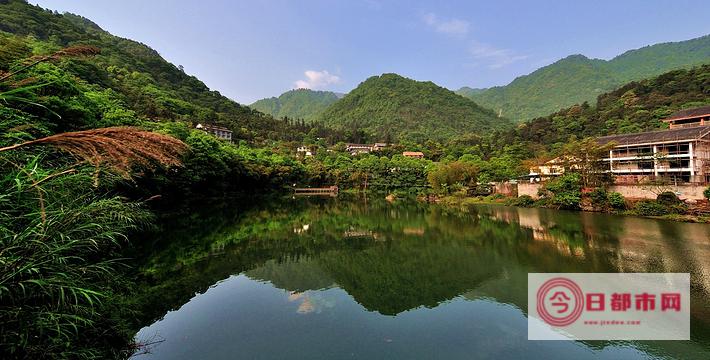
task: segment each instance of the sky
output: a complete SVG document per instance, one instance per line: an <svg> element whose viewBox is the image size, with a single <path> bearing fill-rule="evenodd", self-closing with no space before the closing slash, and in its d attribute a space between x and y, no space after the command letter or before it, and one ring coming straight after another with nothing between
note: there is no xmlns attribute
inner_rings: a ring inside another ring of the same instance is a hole
<svg viewBox="0 0 710 360"><path fill-rule="evenodd" d="M488 87L506 84L520 76L572 54L581 54L593 58L610 59L628 50L661 42L686 40L710 33L710 0L662 0L512 1L501 0L479 1L294 0L290 1L269 0L249 1L207 0L197 1L172 0L29 0L34 4L62 12L71 12L88 18L112 34L141 42L158 51L164 58L205 82L211 88L245 105L298 87L347 93L370 76L393 72L419 81L430 81L453 90L463 87Z"/></svg>

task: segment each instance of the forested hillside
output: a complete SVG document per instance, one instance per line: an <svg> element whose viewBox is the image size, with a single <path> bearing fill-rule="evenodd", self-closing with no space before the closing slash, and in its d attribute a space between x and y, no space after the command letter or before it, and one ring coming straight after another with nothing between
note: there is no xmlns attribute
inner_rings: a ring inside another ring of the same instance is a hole
<svg viewBox="0 0 710 360"><path fill-rule="evenodd" d="M65 47L75 45L95 46L101 53L89 59L70 59L55 63L59 69L38 69L43 74L34 74L50 81L60 81L54 77L77 77L97 91L103 93L107 100L120 102L139 117L155 120L184 120L192 122L215 122L235 130L235 138L259 141L267 138L271 139L294 133L286 123L239 104L210 89L196 77L186 74L181 68L166 61L156 51L141 43L111 35L89 20L72 14L61 14L28 4L22 0L2 0L0 4L0 45L3 50L0 54L0 70L8 70L12 61L33 55L46 55Z"/></svg>
<svg viewBox="0 0 710 360"><path fill-rule="evenodd" d="M538 144L550 150L557 148L572 136L580 138L663 129L664 125L660 120L679 110L702 106L710 104L710 65L704 65L687 70L672 71L650 79L629 83L613 91L600 95L595 106L585 103L566 108L555 113L526 122L500 138L502 143Z"/></svg>
<svg viewBox="0 0 710 360"><path fill-rule="evenodd" d="M593 102L597 96L631 81L652 77L674 69L686 68L710 62L710 34L699 38L678 42L658 44L626 52L608 61L597 59L590 59L582 55L573 55L537 70L527 75L519 77L506 86L493 87L484 91L469 93L464 88L459 91L483 106L502 111L502 115L518 122L547 114L568 106L586 101Z"/></svg>
<svg viewBox="0 0 710 360"><path fill-rule="evenodd" d="M421 82L402 77L396 74L385 74L371 77L330 107L319 118L324 124L348 131L363 131L372 137L382 140L409 140L423 142L430 140L444 140L465 132L484 133L493 129L501 129L511 124L507 119L497 117L493 111L481 107L472 101L454 93L431 82Z"/></svg>
<svg viewBox="0 0 710 360"><path fill-rule="evenodd" d="M315 119L329 106L344 95L328 91L316 91L308 89L296 89L285 92L278 97L274 97L262 99L255 102L248 107L273 116L277 118L303 119L307 122L311 122Z"/></svg>

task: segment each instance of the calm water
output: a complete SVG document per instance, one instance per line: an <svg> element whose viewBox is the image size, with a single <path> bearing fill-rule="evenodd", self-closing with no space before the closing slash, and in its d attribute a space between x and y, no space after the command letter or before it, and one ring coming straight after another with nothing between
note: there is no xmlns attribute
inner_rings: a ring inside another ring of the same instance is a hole
<svg viewBox="0 0 710 360"><path fill-rule="evenodd" d="M473 207L459 211L419 203L326 199L295 199L235 214L222 208L180 217L156 243L142 270L148 277L135 306L147 325L135 337L140 341L152 343L147 354L137 355L135 359L418 359L443 358L538 359L635 359L658 358L710 359L710 226L618 216L496 206ZM615 342L527 341L527 272L690 272L692 285L691 342Z"/></svg>

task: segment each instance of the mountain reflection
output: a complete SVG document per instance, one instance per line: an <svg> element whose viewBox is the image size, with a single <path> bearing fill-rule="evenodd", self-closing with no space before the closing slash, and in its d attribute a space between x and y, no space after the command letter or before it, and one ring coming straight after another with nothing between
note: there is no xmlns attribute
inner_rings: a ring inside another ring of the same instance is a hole
<svg viewBox="0 0 710 360"><path fill-rule="evenodd" d="M145 259L142 275L145 281L137 302L145 326L184 304L195 294L232 275L243 273L251 279L266 282L289 293L289 301L298 304L297 313L304 314L324 311L337 305L322 293L333 288L341 288L368 311L392 317L416 308L433 308L454 298L490 300L511 305L526 313L528 272L691 272L692 337L703 346L710 349L710 226L668 222L631 217L494 206L482 206L453 210L431 204L296 199L289 202L236 214L210 209L204 217L199 215L166 226L170 231L160 237L171 241L160 241Z"/></svg>

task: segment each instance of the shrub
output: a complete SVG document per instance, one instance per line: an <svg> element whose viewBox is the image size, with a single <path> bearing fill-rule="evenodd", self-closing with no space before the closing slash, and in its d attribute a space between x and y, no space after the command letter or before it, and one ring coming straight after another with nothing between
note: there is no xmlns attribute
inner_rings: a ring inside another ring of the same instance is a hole
<svg viewBox="0 0 710 360"><path fill-rule="evenodd" d="M589 196L594 206L602 207L606 207L608 203L608 194L605 188L596 188L591 192L590 191Z"/></svg>
<svg viewBox="0 0 710 360"><path fill-rule="evenodd" d="M626 206L624 197L619 193L617 192L612 192L608 194L607 199L608 203L613 209L617 209L620 210L625 209Z"/></svg>
<svg viewBox="0 0 710 360"><path fill-rule="evenodd" d="M683 203L682 202L677 196L674 192L669 191L665 191L665 192L660 193L657 197L656 201L661 204L665 206L671 206L675 205Z"/></svg>
<svg viewBox="0 0 710 360"><path fill-rule="evenodd" d="M665 206L656 201L652 200L644 200L637 203L634 208L635 213L639 215L646 216L659 216L666 215L670 213L669 209Z"/></svg>
<svg viewBox="0 0 710 360"><path fill-rule="evenodd" d="M512 206L527 207L531 207L533 206L535 202L533 198L531 196L527 195L523 195L516 198L512 198L508 203L508 205Z"/></svg>
<svg viewBox="0 0 710 360"><path fill-rule="evenodd" d="M578 209L581 201L581 179L579 174L573 173L569 173L548 182L545 186L545 190L549 191L552 195L550 199L550 203L558 208L569 209Z"/></svg>
<svg viewBox="0 0 710 360"><path fill-rule="evenodd" d="M704 190L703 194L705 198L710 200L710 186Z"/></svg>

